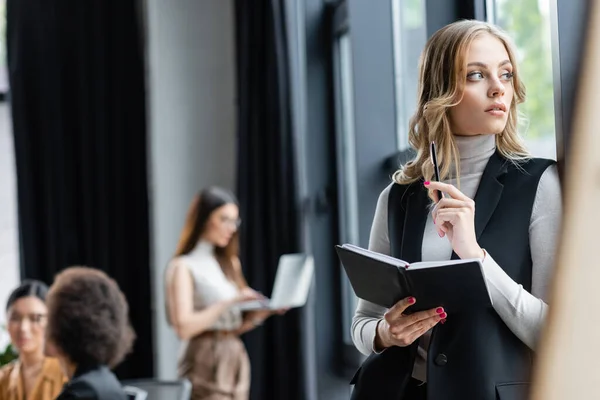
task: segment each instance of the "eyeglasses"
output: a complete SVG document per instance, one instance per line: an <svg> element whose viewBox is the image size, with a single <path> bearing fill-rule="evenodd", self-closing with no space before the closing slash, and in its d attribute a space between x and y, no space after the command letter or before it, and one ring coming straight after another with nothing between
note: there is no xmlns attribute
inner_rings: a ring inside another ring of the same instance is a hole
<svg viewBox="0 0 600 400"><path fill-rule="evenodd" d="M221 223L229 225L235 227L236 229L240 226L242 221L241 218L233 219L225 216L221 216L220 219Z"/></svg>
<svg viewBox="0 0 600 400"><path fill-rule="evenodd" d="M29 324L36 326L40 325L45 318L46 318L46 314L35 314L21 315L13 313L9 318L9 324L16 325L20 325L26 319L31 323Z"/></svg>

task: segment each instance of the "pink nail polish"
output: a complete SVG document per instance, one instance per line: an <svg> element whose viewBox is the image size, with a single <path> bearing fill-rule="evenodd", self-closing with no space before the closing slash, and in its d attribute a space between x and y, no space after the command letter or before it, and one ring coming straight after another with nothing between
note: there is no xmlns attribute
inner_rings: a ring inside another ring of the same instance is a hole
<svg viewBox="0 0 600 400"><path fill-rule="evenodd" d="M443 237L443 234L438 232L440 238Z"/></svg>
<svg viewBox="0 0 600 400"><path fill-rule="evenodd" d="M424 184L426 186L430 185L430 181L425 181Z"/></svg>
<svg viewBox="0 0 600 400"><path fill-rule="evenodd" d="M440 307L436 309L436 313L438 314L442 314L444 311L445 310L441 307Z"/></svg>
<svg viewBox="0 0 600 400"><path fill-rule="evenodd" d="M446 319L443 319L439 322L442 324L444 324L446 321Z"/></svg>
<svg viewBox="0 0 600 400"><path fill-rule="evenodd" d="M413 297L409 297L408 299L408 303L410 304L414 304L416 301L417 300Z"/></svg>
<svg viewBox="0 0 600 400"><path fill-rule="evenodd" d="M442 320L443 319L447 318L447 313L443 312L444 313L439 314L439 316Z"/></svg>

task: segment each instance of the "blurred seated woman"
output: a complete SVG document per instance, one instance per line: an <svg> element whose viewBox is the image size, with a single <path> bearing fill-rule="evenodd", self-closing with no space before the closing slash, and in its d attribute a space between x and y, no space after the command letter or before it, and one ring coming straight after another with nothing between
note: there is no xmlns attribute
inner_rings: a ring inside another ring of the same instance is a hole
<svg viewBox="0 0 600 400"><path fill-rule="evenodd" d="M12 346L16 349L19 355L18 359L6 365L0 369L0 400L53 400L59 394L66 379L60 367L58 360L44 355L45 341L45 334L47 319L47 307L45 303L48 290L47 286L42 282L33 280L26 280L9 295L6 307L6 313L8 321L7 327Z"/></svg>
<svg viewBox="0 0 600 400"><path fill-rule="evenodd" d="M56 355L69 380L56 400L82 399L91 400L126 400L127 396L122 389L121 385L110 369L119 364L130 350L134 339L134 333L129 323L128 312L128 304L117 283L103 272L92 268L80 267L71 267L59 273L49 291L47 300L48 310L48 324L46 333L49 352Z"/></svg>

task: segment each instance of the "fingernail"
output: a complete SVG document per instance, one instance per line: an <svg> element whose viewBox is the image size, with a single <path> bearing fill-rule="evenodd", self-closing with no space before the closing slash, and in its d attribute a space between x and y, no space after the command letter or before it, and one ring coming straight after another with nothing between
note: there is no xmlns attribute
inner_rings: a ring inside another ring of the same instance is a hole
<svg viewBox="0 0 600 400"><path fill-rule="evenodd" d="M430 185L430 181L425 181L424 184L426 186Z"/></svg>
<svg viewBox="0 0 600 400"><path fill-rule="evenodd" d="M436 309L436 313L439 314L443 313L444 311L445 310L441 307L440 307Z"/></svg>
<svg viewBox="0 0 600 400"><path fill-rule="evenodd" d="M438 233L438 234L440 238L443 237L443 234L439 232Z"/></svg>
<svg viewBox="0 0 600 400"><path fill-rule="evenodd" d="M435 226L436 222L436 219L435 218L433 220Z"/></svg>
<svg viewBox="0 0 600 400"><path fill-rule="evenodd" d="M408 299L408 303L410 304L414 304L416 301L417 300L413 297L409 297Z"/></svg>
<svg viewBox="0 0 600 400"><path fill-rule="evenodd" d="M441 312L443 313L439 314L439 316L442 320L443 319L447 318L447 313L445 312Z"/></svg>
<svg viewBox="0 0 600 400"><path fill-rule="evenodd" d="M439 322L442 324L444 324L446 321L446 319L443 319Z"/></svg>

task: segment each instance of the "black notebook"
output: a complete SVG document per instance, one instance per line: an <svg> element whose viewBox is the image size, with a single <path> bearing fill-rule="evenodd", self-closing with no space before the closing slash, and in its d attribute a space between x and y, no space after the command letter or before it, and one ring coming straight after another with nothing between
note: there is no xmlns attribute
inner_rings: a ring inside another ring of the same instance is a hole
<svg viewBox="0 0 600 400"><path fill-rule="evenodd" d="M464 259L434 262L419 262L411 264L396 258L364 249L353 245L346 244L335 248L357 297L387 308L390 308L401 299L412 296L418 301L406 311L413 312L443 306L448 313L484 308L492 306L491 297L488 290L481 260L477 259Z"/></svg>

